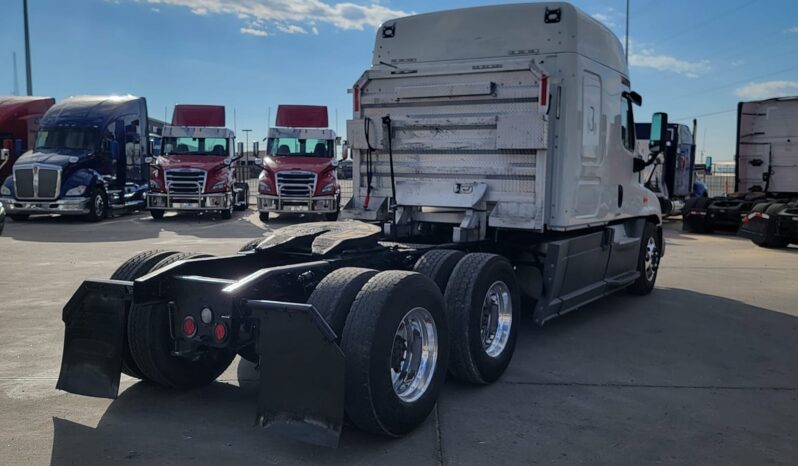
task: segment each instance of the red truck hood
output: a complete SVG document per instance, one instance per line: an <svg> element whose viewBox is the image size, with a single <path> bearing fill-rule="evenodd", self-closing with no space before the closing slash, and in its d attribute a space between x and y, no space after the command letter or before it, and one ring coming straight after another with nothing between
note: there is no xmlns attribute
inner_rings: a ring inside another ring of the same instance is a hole
<svg viewBox="0 0 798 466"><path fill-rule="evenodd" d="M299 170L310 171L319 174L332 166L332 159L323 157L278 156L280 157L264 157L264 164L269 170L273 172L285 170Z"/></svg>
<svg viewBox="0 0 798 466"><path fill-rule="evenodd" d="M187 168L193 168L198 169L211 170L222 165L226 157L222 156L194 155L170 155L168 156L162 156L158 157L158 164L162 169Z"/></svg>

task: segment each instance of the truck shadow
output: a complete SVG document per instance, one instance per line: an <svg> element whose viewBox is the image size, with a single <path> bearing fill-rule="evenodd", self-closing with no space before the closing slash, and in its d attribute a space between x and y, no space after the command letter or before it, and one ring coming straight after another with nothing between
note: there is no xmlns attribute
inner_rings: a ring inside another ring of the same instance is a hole
<svg viewBox="0 0 798 466"><path fill-rule="evenodd" d="M237 372L240 387L221 381L193 391L177 392L142 382L133 384L111 403L95 428L55 417L51 464L104 464L136 459L145 464L226 464L277 463L406 464L411 458L424 464L440 461L436 455L446 453L449 442L476 446L480 439L468 437L479 432L500 432L506 429L501 416L494 415L507 409L508 390L552 390L552 396L562 385L583 384L598 386L625 384L664 387L783 387L790 391L798 388L798 317L733 300L681 289L658 288L649 296L642 298L619 294L597 302L537 328L525 313L514 358L506 374L493 386L477 387L448 380L439 405L439 416L431 415L426 422L407 437L398 440L382 439L345 426L339 450L311 446L282 438L254 426L258 374L248 362L239 364ZM540 400L512 406L513 416L529 415L530 420L524 429L535 431L542 429L533 422L542 410L546 416L557 418L556 403L550 407ZM596 406L576 406L584 413L570 413L575 420L595 415ZM678 399L668 401L673 392L663 391L662 403L679 403ZM528 453L534 453L536 442L522 447ZM564 438L569 436L567 423L562 423ZM508 443L505 447L512 451L522 448ZM584 461L589 463L591 451L585 451ZM652 445L641 437L640 445ZM467 462L481 463L476 456ZM569 461L580 462L572 454ZM226 374L236 373L233 367Z"/></svg>
<svg viewBox="0 0 798 466"><path fill-rule="evenodd" d="M256 211L248 210L243 212L235 212L232 219L226 220L217 215L205 214L170 214L159 220L153 220L147 212L136 212L112 218L96 223L88 223L79 219L61 216L35 216L21 222L7 221L3 236L12 238L18 241L76 243L115 242L154 239L165 233L203 238L236 238L247 239L261 236L265 231L294 223L295 219L278 217L265 224L260 222Z"/></svg>

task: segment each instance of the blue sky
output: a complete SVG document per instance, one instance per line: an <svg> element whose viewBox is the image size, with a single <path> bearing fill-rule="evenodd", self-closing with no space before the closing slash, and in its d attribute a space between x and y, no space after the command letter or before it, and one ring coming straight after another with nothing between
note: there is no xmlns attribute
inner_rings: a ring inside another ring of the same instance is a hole
<svg viewBox="0 0 798 466"><path fill-rule="evenodd" d="M29 0L35 94L61 98L82 94L128 93L147 97L152 117L170 117L174 103L220 103L228 107L228 126L233 127L233 107L237 117L237 129L252 129L250 140L264 137L269 109L281 103L328 104L333 126L337 108L339 134L351 112L351 98L345 91L369 65L375 26L385 19L409 13L506 2L485 0L379 0L69 0ZM733 157L737 101L780 95L798 95L798 2L789 0L631 0L631 85L644 96L644 106L636 112L637 121L645 121L653 111L664 111L688 124L693 116L699 117L699 146L718 160ZM17 51L20 93L25 93L22 0L4 0L0 47L0 95L12 92L11 52ZM623 39L625 0L580 0L573 3L609 26Z"/></svg>

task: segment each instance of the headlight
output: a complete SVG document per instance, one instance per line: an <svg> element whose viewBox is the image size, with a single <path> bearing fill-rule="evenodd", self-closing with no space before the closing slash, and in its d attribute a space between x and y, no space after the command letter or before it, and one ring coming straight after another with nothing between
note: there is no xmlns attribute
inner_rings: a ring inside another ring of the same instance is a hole
<svg viewBox="0 0 798 466"><path fill-rule="evenodd" d="M216 191L225 189L227 185L227 181L226 180L222 180L213 185L212 190L212 191Z"/></svg>
<svg viewBox="0 0 798 466"><path fill-rule="evenodd" d="M11 195L11 191L8 187L4 185L5 186L0 187L0 195L9 196Z"/></svg>
<svg viewBox="0 0 798 466"><path fill-rule="evenodd" d="M259 188L258 188L260 193L271 193L272 189L270 184L264 181L260 181L259 184Z"/></svg>
<svg viewBox="0 0 798 466"><path fill-rule="evenodd" d="M81 185L70 189L66 192L66 196L79 196L83 195L86 190L86 186L85 185Z"/></svg>
<svg viewBox="0 0 798 466"><path fill-rule="evenodd" d="M321 191L323 193L329 193L334 192L334 191L336 187L336 183L334 182L332 182L323 187Z"/></svg>

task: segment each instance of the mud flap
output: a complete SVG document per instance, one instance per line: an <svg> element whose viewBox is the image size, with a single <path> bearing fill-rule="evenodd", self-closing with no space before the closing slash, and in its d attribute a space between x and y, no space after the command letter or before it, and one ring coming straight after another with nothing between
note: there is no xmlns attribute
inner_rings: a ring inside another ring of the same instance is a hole
<svg viewBox="0 0 798 466"><path fill-rule="evenodd" d="M110 280L86 280L78 289L63 309L63 320L66 325L61 368L56 388L76 394L114 399L118 396L124 340L124 328L126 312L132 298L133 282Z"/></svg>
<svg viewBox="0 0 798 466"><path fill-rule="evenodd" d="M256 424L280 434L309 443L330 447L338 447L343 422L344 406L345 361L343 353L335 342L337 336L312 305L268 301L248 301L244 304L259 320L260 380Z"/></svg>

